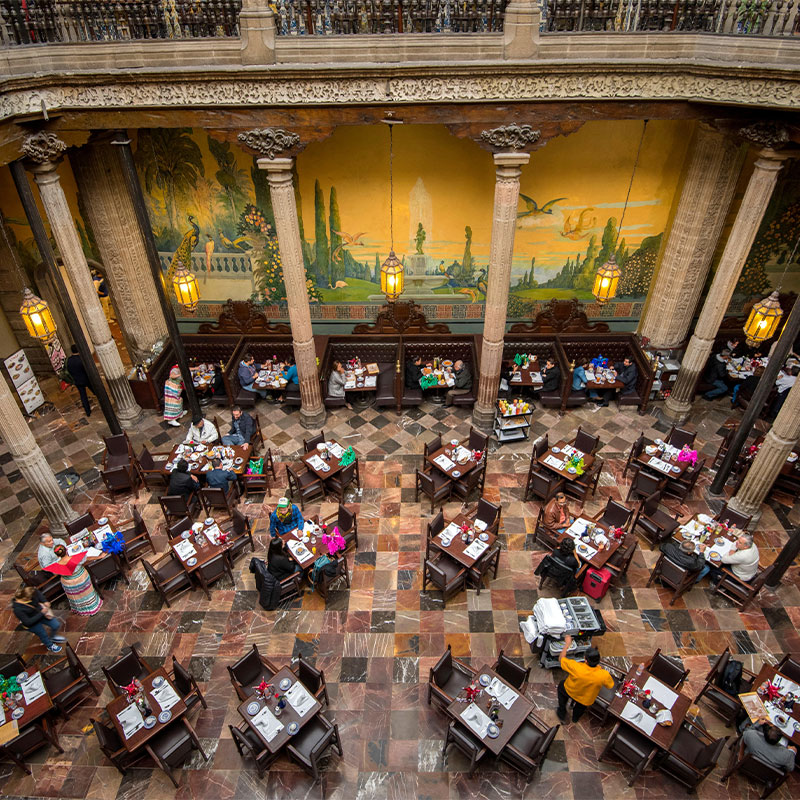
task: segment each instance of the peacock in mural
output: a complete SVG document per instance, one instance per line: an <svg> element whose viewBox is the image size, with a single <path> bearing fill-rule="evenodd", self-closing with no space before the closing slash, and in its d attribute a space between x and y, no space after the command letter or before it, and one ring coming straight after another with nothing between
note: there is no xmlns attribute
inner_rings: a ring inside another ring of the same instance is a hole
<svg viewBox="0 0 800 800"><path fill-rule="evenodd" d="M199 240L200 229L194 216L190 214L187 218L193 228L184 234L180 243L176 249L169 267L166 278L168 285L171 283L176 269L178 261L182 262L186 267L191 268L192 262L192 252L197 245Z"/></svg>

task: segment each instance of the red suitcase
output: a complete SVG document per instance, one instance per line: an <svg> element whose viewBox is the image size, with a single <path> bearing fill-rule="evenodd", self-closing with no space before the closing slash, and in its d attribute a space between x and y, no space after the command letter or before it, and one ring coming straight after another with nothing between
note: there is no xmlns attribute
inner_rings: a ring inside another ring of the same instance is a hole
<svg viewBox="0 0 800 800"><path fill-rule="evenodd" d="M605 568L598 569L589 567L585 574L582 588L583 592L596 600L601 600L608 591L612 577L612 572Z"/></svg>

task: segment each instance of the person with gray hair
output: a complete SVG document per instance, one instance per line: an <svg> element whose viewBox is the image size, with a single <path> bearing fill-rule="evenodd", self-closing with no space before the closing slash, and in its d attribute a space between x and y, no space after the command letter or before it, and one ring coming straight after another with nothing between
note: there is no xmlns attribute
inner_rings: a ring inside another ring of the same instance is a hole
<svg viewBox="0 0 800 800"><path fill-rule="evenodd" d="M758 573L759 565L759 552L751 534L742 532L736 540L735 547L729 554L721 558L720 566L728 566L735 577L744 582L750 583ZM722 570L718 567L707 564L698 577L697 581L701 580L705 575L711 573L710 582L715 585L722 579ZM707 545L703 544L699 548L702 554L706 551Z"/></svg>
<svg viewBox="0 0 800 800"><path fill-rule="evenodd" d="M691 572L702 570L705 566L705 560L703 556L695 553L695 547L694 542L684 539L679 542L675 538L670 538L660 544L660 550L669 561L678 566Z"/></svg>
<svg viewBox="0 0 800 800"><path fill-rule="evenodd" d="M59 538L54 538L48 530L40 535L40 543L37 554L39 563L43 569L53 564L60 559L55 555L54 550L55 546L60 545L67 546L67 542L63 539Z"/></svg>

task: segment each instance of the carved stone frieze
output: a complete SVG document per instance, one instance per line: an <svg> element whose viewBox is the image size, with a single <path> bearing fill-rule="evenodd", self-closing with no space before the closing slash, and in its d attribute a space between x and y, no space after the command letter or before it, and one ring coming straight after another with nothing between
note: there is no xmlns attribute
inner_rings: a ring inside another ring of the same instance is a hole
<svg viewBox="0 0 800 800"><path fill-rule="evenodd" d="M59 159L67 148L66 143L59 139L54 133L42 131L28 136L23 140L21 149L28 158L38 164L43 164L55 161Z"/></svg>
<svg viewBox="0 0 800 800"><path fill-rule="evenodd" d="M264 128L243 132L238 135L238 139L242 144L271 159L282 153L295 147L299 144L300 138L298 134L279 128Z"/></svg>
<svg viewBox="0 0 800 800"><path fill-rule="evenodd" d="M740 129L740 135L749 141L760 146L772 149L777 149L787 144L790 140L789 135L785 127L779 123L768 121L759 121Z"/></svg>
<svg viewBox="0 0 800 800"><path fill-rule="evenodd" d="M540 131L533 129L531 125L525 124L521 125L512 124L481 132L481 139L499 150L523 150L526 146L536 143L540 137Z"/></svg>

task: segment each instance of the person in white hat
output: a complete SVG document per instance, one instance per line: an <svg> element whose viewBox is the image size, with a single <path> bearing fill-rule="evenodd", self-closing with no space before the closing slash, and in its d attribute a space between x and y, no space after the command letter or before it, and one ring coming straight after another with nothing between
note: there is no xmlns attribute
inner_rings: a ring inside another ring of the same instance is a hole
<svg viewBox="0 0 800 800"><path fill-rule="evenodd" d="M302 529L304 525L304 520L300 511L296 505L290 503L289 499L285 497L281 497L278 501L276 509L270 513L270 533L272 537L282 535L296 529Z"/></svg>

